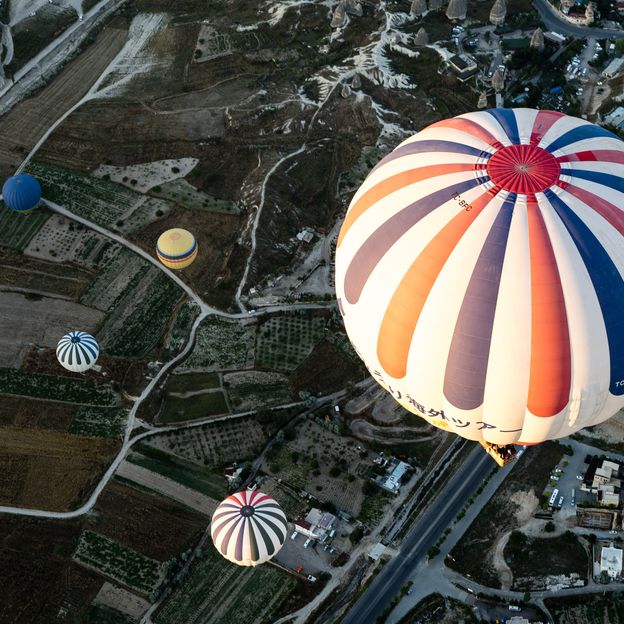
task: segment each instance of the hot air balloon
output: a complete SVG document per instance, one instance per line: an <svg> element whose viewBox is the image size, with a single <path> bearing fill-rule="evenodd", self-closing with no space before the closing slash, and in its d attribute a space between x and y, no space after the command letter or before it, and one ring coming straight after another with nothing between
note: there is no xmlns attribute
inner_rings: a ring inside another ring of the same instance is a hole
<svg viewBox="0 0 624 624"><path fill-rule="evenodd" d="M288 530L286 516L277 502L268 496L257 491L243 491L231 495L219 504L212 517L211 534L213 542L218 551L228 560L240 566L255 566L270 560L283 546Z"/></svg>
<svg viewBox="0 0 624 624"><path fill-rule="evenodd" d="M502 464L513 456L513 444L532 444L559 438L608 419L624 406L624 277L624 142L602 127L552 111L493 109L463 115L432 124L397 147L375 167L354 196L339 234L336 256L336 286L338 301L349 338L375 379L405 408L434 425L480 443Z"/></svg>
<svg viewBox="0 0 624 624"><path fill-rule="evenodd" d="M41 198L41 189L38 181L32 176L28 174L18 174L7 179L3 186L2 191L3 200L10 209L21 212L30 210L38 204Z"/></svg>
<svg viewBox="0 0 624 624"><path fill-rule="evenodd" d="M99 354L99 347L97 342L90 334L80 331L71 331L63 336L58 343L56 351L58 360L61 365L68 370L74 372L83 372L91 368L95 363Z"/></svg>
<svg viewBox="0 0 624 624"><path fill-rule="evenodd" d="M166 231L159 237L157 245L157 255L160 261L167 267L171 269L182 269L188 267L196 258L198 251L198 247L195 238L189 231L179 228L175 228Z"/></svg>

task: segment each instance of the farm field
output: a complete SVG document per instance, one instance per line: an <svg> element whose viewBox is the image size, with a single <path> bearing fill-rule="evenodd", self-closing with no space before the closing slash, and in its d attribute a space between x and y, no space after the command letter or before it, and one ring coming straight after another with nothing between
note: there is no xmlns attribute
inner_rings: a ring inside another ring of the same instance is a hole
<svg viewBox="0 0 624 624"><path fill-rule="evenodd" d="M173 374L169 379L165 390L169 393L179 393L192 392L205 389L216 389L220 388L220 381L218 373L186 373L182 374Z"/></svg>
<svg viewBox="0 0 624 624"><path fill-rule="evenodd" d="M86 615L85 624L137 624L138 620L113 608L103 605L92 605Z"/></svg>
<svg viewBox="0 0 624 624"><path fill-rule="evenodd" d="M123 437L128 417L128 411L123 408L111 408L91 406L81 406L78 410L69 428L69 433L86 437L107 437L112 438Z"/></svg>
<svg viewBox="0 0 624 624"><path fill-rule="evenodd" d="M165 339L165 345L168 350L173 353L179 352L185 345L188 339L192 325L196 317L199 312L199 308L193 300L188 300L179 305L175 313L175 318Z"/></svg>
<svg viewBox="0 0 624 624"><path fill-rule="evenodd" d="M190 184L185 179L180 179L163 184L153 188L151 192L156 195L185 208L227 214L240 214L240 207L234 202L215 198L199 190Z"/></svg>
<svg viewBox="0 0 624 624"><path fill-rule="evenodd" d="M10 394L48 400L88 405L115 406L118 402L118 398L110 386L95 382L90 379L43 374L25 373L9 368L0 368L0 394Z"/></svg>
<svg viewBox="0 0 624 624"><path fill-rule="evenodd" d="M268 438L262 427L253 416L249 416L218 422L214 422L184 430L168 432L150 437L145 442L148 446L163 450L172 454L206 466L220 466L236 461L240 462L255 456L265 444Z"/></svg>
<svg viewBox="0 0 624 624"><path fill-rule="evenodd" d="M194 563L184 584L177 588L160 609L154 619L156 624L177 624L181 622L188 624L253 624L272 621L272 615L276 613L280 606L296 588L297 582L292 576L271 565L259 566L255 568L244 568L232 565L222 558L211 543L207 542L203 555Z"/></svg>
<svg viewBox="0 0 624 624"><path fill-rule="evenodd" d="M113 311L107 316L97 335L101 345L110 355L137 357L146 355L159 344L176 304L182 295L182 291L164 274L155 267L150 267L143 278L138 283L129 285L115 303Z"/></svg>
<svg viewBox="0 0 624 624"><path fill-rule="evenodd" d="M213 415L224 414L229 412L224 393L220 389L211 391L198 393L193 393L192 396L185 397L175 396L171 394L167 395L163 408L158 417L158 422L163 423L172 423L203 418Z"/></svg>
<svg viewBox="0 0 624 624"><path fill-rule="evenodd" d="M86 438L51 430L19 429L12 427L3 427L1 431L2 445L0 452L0 494L3 505L13 505L47 510L64 511L77 507L91 492L120 449L119 440Z"/></svg>
<svg viewBox="0 0 624 624"><path fill-rule="evenodd" d="M102 584L102 578L95 573L73 562L71 557L81 530L80 521L52 520L4 515L0 518L0 539L3 545L3 555L0 559L0 573L3 579L0 607L0 621L9 624L28 623L47 624L55 621L61 607L68 610L76 622L84 622L85 614Z"/></svg>
<svg viewBox="0 0 624 624"><path fill-rule="evenodd" d="M23 251L31 240L43 226L50 217L51 213L41 208L37 208L30 212L24 213L15 212L7 208L5 204L0 199L0 246L10 248L19 251Z"/></svg>
<svg viewBox="0 0 624 624"><path fill-rule="evenodd" d="M138 283L151 266L139 255L118 245L117 252L108 257L107 261L100 266L95 278L81 296L81 303L106 312L115 307L125 291Z"/></svg>
<svg viewBox="0 0 624 624"><path fill-rule="evenodd" d="M104 317L101 312L71 301L18 292L0 292L0 318L2 318L2 330L0 334L0 366L18 366L25 350L29 345L35 344L48 347L56 347L57 342L67 331L68 327L75 326L92 333Z"/></svg>
<svg viewBox="0 0 624 624"><path fill-rule="evenodd" d="M21 397L17 397L2 395L0 399L0 427L11 426L22 429L52 430L66 432L74 420L78 407L75 405Z"/></svg>
<svg viewBox="0 0 624 624"><path fill-rule="evenodd" d="M298 316L279 316L271 318L259 326L256 341L256 366L269 369L291 371L304 361L314 347L323 337L325 325L325 319L319 316L296 315Z"/></svg>
<svg viewBox="0 0 624 624"><path fill-rule="evenodd" d="M73 265L42 261L6 248L0 248L0 285L11 288L19 288L41 293L52 293L76 301L92 279L92 273Z"/></svg>
<svg viewBox="0 0 624 624"><path fill-rule="evenodd" d="M195 490L218 501L225 497L226 491L226 481L224 476L208 469L145 444L141 444L127 456L127 461L148 469L172 480L184 486Z"/></svg>
<svg viewBox="0 0 624 624"><path fill-rule="evenodd" d="M122 587L106 581L103 584L95 598L89 611L88 618L91 613L100 608L104 611L95 616L95 622L97 623L99 619L105 622L109 611L111 617L119 619L121 617L127 618L130 622L137 623L150 606L149 601Z"/></svg>
<svg viewBox="0 0 624 624"><path fill-rule="evenodd" d="M188 509L177 503L113 479L104 490L96 503L95 512L88 517L87 528L118 542L149 558L163 562L179 557L181 553L194 546L206 527L206 517Z"/></svg>
<svg viewBox="0 0 624 624"><path fill-rule="evenodd" d="M196 369L211 370L223 370L247 368L252 368L253 362L255 325L226 320L215 317L208 317L200 326L197 333L195 346L189 357L180 368L188 370Z"/></svg>
<svg viewBox="0 0 624 624"><path fill-rule="evenodd" d="M290 386L286 377L278 373L255 371L232 373L224 375L224 385L227 389L231 404L238 411L244 411L288 403L292 401Z"/></svg>
<svg viewBox="0 0 624 624"><path fill-rule="evenodd" d="M100 572L105 576L116 580L133 589L148 594L157 586L161 579L162 567L158 561L143 556L131 549L124 546L119 543L93 531L85 530L81 535L73 557L77 562L87 565Z"/></svg>
<svg viewBox="0 0 624 624"><path fill-rule="evenodd" d="M62 206L77 215L106 227L115 226L116 222L141 199L141 195L120 185L88 175L84 173L41 162L31 162L27 168L27 172L37 177L41 184L43 197L48 200Z"/></svg>
<svg viewBox="0 0 624 624"><path fill-rule="evenodd" d="M51 124L82 97L123 46L126 36L126 30L118 27L111 27L104 30L96 39L95 43L90 46L75 60L70 62L53 81L33 97L24 100L18 104L0 120L0 135L3 139L0 145L0 179L4 179L13 173L24 157L41 137Z"/></svg>

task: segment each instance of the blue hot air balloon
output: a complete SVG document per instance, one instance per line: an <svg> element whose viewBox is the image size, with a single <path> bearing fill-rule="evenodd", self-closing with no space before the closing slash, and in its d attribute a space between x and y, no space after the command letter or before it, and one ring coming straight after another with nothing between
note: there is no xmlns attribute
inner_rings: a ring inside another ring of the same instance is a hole
<svg viewBox="0 0 624 624"><path fill-rule="evenodd" d="M39 182L32 176L28 174L18 174L7 179L2 188L2 192L3 200L10 209L21 212L30 210L38 204L41 198L41 188Z"/></svg>

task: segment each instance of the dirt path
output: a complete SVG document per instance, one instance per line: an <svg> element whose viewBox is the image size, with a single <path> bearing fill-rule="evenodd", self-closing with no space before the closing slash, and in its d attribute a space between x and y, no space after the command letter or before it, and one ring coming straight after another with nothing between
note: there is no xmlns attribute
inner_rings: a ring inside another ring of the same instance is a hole
<svg viewBox="0 0 624 624"><path fill-rule="evenodd" d="M387 442L392 439L396 439L400 437L400 442L423 442L437 438L440 434L437 432L431 433L431 428L428 424L421 427L378 427L362 419L356 419L351 422L350 427L352 433L358 437L376 441ZM418 434L421 433L427 433L430 435L415 435L411 438L409 434Z"/></svg>
<svg viewBox="0 0 624 624"><path fill-rule="evenodd" d="M40 92L37 96L23 101L0 119L0 136L4 139L0 143L0 179L8 178L22 162L23 158L44 134L53 123L82 98L123 46L128 31L121 29L106 28L98 37L95 43L63 70L59 76Z"/></svg>
<svg viewBox="0 0 624 624"><path fill-rule="evenodd" d="M506 562L504 558L504 549L510 537L510 532L507 532L499 539L495 546L492 557L493 566L496 571L501 582L501 590L510 590L513 582L513 574Z"/></svg>

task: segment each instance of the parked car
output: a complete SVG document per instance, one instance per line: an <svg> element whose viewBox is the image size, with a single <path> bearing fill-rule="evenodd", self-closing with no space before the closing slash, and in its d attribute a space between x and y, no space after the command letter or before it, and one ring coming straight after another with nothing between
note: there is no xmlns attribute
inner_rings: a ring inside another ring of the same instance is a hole
<svg viewBox="0 0 624 624"><path fill-rule="evenodd" d="M291 540L295 540L298 534L298 532L296 531L294 531L291 536Z"/></svg>
<svg viewBox="0 0 624 624"><path fill-rule="evenodd" d="M304 544L304 548L308 548L312 540L310 539L312 538L308 538Z"/></svg>

